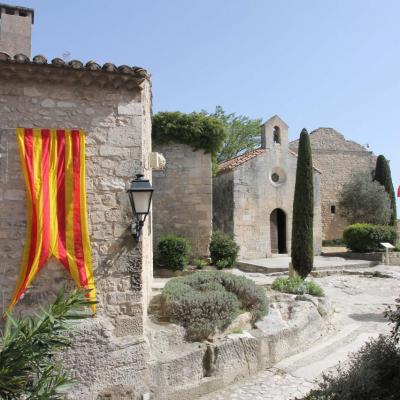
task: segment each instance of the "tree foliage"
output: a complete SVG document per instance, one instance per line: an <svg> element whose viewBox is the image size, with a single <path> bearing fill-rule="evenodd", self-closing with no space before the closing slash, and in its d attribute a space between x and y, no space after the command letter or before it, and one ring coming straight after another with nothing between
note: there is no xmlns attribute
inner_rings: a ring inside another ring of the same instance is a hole
<svg viewBox="0 0 400 400"><path fill-rule="evenodd" d="M390 221L392 213L390 206L390 199L384 187L376 181L372 181L371 176L367 173L357 173L352 178L343 188L339 205L341 210L341 214L352 224L357 223L367 223L379 225L387 225Z"/></svg>
<svg viewBox="0 0 400 400"><path fill-rule="evenodd" d="M194 113L187 114L179 112L160 112L153 117L152 126L152 135L154 142L159 144L172 143L170 142L186 144L192 147L194 151L202 149L207 153L211 153L215 157L221 149L227 134L225 126L216 117L208 116L203 113Z"/></svg>
<svg viewBox="0 0 400 400"><path fill-rule="evenodd" d="M220 162L234 157L246 151L259 147L260 143L260 131L261 119L251 119L247 116L239 115L235 113L226 113L221 106L217 106L213 113L205 114L218 120L224 125L227 132L227 135L219 152L217 157L217 161Z"/></svg>
<svg viewBox="0 0 400 400"><path fill-rule="evenodd" d="M293 269L303 278L307 277L313 267L314 252L313 245L313 228L314 206L313 179L313 169L311 147L308 133L306 129L303 129L300 135L298 154L293 211L292 238L292 249L291 253Z"/></svg>
<svg viewBox="0 0 400 400"><path fill-rule="evenodd" d="M64 334L72 328L70 322L91 316L86 307L94 303L89 302L83 291L75 291L70 295L65 295L63 290L58 296L54 303L35 317L26 317L17 319L8 314L0 348L0 398L6 400L17 399L32 400L63 399L65 391L73 382L68 372L62 369L62 365L54 359L55 354L62 349L70 346L71 340Z"/></svg>
<svg viewBox="0 0 400 400"><path fill-rule="evenodd" d="M385 189L389 196L390 200L391 215L390 220L390 225L396 226L397 220L396 200L395 193L392 180L390 166L386 159L383 155L379 155L377 159L376 168L375 173L374 180L380 183Z"/></svg>

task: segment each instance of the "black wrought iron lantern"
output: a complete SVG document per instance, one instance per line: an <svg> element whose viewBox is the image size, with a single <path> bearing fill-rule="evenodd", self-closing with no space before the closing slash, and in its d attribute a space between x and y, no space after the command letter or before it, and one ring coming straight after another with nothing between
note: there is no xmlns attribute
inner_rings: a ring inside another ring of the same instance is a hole
<svg viewBox="0 0 400 400"><path fill-rule="evenodd" d="M153 192L154 190L151 185L149 180L143 179L144 175L140 174L137 174L135 179L131 181L131 186L127 191L135 218L135 220L132 224L132 233L134 237L137 242L139 241L142 229L147 216L149 214Z"/></svg>

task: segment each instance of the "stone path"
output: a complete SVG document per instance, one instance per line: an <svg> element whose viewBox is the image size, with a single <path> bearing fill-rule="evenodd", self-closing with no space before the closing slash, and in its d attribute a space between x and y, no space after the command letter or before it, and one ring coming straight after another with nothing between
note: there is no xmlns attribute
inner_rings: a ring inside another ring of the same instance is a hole
<svg viewBox="0 0 400 400"><path fill-rule="evenodd" d="M388 305L394 303L395 298L400 297L400 267L390 267L380 266L373 269L392 277L388 278L382 278L352 275L334 275L315 279L324 289L328 297L333 301L335 308L334 324L335 328L329 336L314 344L310 349L281 361L272 368L261 372L247 380L201 398L203 400L291 400L305 395L316 383L322 373L335 368L339 362L345 361L348 354L357 350L371 337L387 332L390 328L382 314ZM254 274L255 280L261 280L258 274Z"/></svg>
<svg viewBox="0 0 400 400"><path fill-rule="evenodd" d="M295 399L296 397L305 396L315 384L303 378L296 377L277 369L273 368L262 372L242 383L243 384L234 385L220 392L211 394L201 397L201 400L272 400Z"/></svg>

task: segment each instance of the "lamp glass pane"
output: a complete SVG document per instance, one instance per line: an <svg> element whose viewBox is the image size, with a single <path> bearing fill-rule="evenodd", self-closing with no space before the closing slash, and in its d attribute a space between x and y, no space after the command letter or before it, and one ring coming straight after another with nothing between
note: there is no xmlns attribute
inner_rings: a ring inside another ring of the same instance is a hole
<svg viewBox="0 0 400 400"><path fill-rule="evenodd" d="M144 214L148 213L149 209L149 204L150 198L152 193L150 192L143 191L141 192L134 192L132 193L134 202L135 210L136 213L140 214Z"/></svg>

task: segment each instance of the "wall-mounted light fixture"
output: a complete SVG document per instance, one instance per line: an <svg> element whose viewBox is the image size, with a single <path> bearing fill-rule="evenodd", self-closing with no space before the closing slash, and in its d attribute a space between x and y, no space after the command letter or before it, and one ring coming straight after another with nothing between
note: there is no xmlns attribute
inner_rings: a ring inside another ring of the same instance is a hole
<svg viewBox="0 0 400 400"><path fill-rule="evenodd" d="M135 179L131 181L131 186L127 191L135 218L134 222L132 224L132 233L134 237L137 242L139 241L142 229L147 216L149 214L153 192L154 190L150 184L149 180L143 179L144 175L140 174L137 174Z"/></svg>

